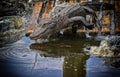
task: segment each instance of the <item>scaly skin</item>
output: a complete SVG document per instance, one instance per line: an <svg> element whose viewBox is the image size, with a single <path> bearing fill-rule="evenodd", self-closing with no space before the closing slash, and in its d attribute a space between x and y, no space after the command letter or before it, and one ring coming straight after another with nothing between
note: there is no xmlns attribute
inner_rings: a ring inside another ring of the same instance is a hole
<svg viewBox="0 0 120 77"><path fill-rule="evenodd" d="M68 27L70 27L73 25L71 24L76 24L78 25L82 23L85 24L83 25L89 29L92 29L94 24L93 23L89 23L85 20L85 16L89 14L91 14L93 17L96 17L94 10L93 10L90 8L86 6L79 4L81 3L76 3L76 4L68 6L69 7L66 7L57 14L54 15L46 21L39 25L41 26L34 31L36 32L33 32L30 36L30 38L36 40L36 39L45 38L45 39L50 37L52 35L58 32L61 32L59 31ZM92 18L94 19L96 18Z"/></svg>

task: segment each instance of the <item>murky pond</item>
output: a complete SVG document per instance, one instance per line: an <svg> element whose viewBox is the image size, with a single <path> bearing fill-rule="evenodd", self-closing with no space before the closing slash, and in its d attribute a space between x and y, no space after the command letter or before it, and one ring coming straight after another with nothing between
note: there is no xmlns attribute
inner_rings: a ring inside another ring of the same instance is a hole
<svg viewBox="0 0 120 77"><path fill-rule="evenodd" d="M103 58L99 58L94 56L87 55L83 50L83 49L85 46L94 45L98 45L98 43L97 42L85 39L86 38L76 39L75 37L72 39L61 39L54 41L49 42L41 44L33 43L35 42L31 40L27 37L23 37L23 38L15 43L11 44L5 46L0 48L0 77L119 77L120 75L120 68L116 68L112 66L109 64L105 63L105 61Z"/></svg>

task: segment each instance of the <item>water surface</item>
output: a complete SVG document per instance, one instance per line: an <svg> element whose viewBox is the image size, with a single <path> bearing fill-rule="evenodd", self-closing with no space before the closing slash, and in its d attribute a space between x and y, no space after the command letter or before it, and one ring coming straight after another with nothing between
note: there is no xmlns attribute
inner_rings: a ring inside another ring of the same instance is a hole
<svg viewBox="0 0 120 77"><path fill-rule="evenodd" d="M92 55L87 55L83 50L84 47L94 45L98 45L98 43L94 41L93 41L83 38L76 39L76 37L75 37L71 39L61 39L54 41L49 42L41 44L38 44L31 40L27 37L23 37L22 39L17 42L13 43L0 48L0 77L114 77L119 77L120 75L120 70L119 65L117 68L112 66L108 61L107 64L105 60L109 60L107 59L99 58ZM119 62L119 57L118 60Z"/></svg>

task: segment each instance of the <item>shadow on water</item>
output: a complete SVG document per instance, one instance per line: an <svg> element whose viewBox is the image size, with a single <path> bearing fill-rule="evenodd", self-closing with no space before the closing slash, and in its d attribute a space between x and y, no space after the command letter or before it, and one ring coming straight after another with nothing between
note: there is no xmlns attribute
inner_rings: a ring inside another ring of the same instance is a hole
<svg viewBox="0 0 120 77"><path fill-rule="evenodd" d="M39 44L41 43L34 43L30 45L30 49L36 50L43 52L43 55L46 56L59 57L63 56L67 56L73 54L83 53L83 49L85 46L89 46L94 44L95 45L99 43L94 41L92 43L90 40L84 39L84 40L81 38L79 39L75 37L73 38L71 38L67 39L69 38L65 39L67 38L63 39L64 38L60 39L56 40L57 41L52 41L45 43Z"/></svg>
<svg viewBox="0 0 120 77"><path fill-rule="evenodd" d="M94 42L90 42L91 41L86 39L84 40L82 40L81 36L78 40L78 36L74 36L74 38L72 37L73 38L69 37L62 37L62 40L61 38L56 41L53 41L41 44L35 43L30 45L30 48L34 50L38 50L36 51L39 52L41 56L47 57L62 58L63 58L62 69L63 73L63 77L86 77L86 60L87 60L89 56L84 53L83 51L83 47L85 47L87 45L86 42L89 42L89 44L89 45L96 44L98 43Z"/></svg>
<svg viewBox="0 0 120 77"><path fill-rule="evenodd" d="M119 75L120 69L114 68L108 65L104 64L104 60L103 59L92 56L87 55L83 52L83 48L86 46L97 45L100 43L90 40L83 38L85 37L72 36L73 38L66 36L68 37L64 37L57 39L59 40L47 42L42 44L35 43L35 42L26 37L23 38L19 41L15 43L8 45L4 47L0 48L0 77L111 77L112 73L115 77L119 77Z"/></svg>
<svg viewBox="0 0 120 77"><path fill-rule="evenodd" d="M86 39L85 36L81 36L78 34L73 35L69 34L66 35L57 37L58 38L54 41L54 40L48 42L42 43L33 43L30 45L30 49L35 50L39 53L40 53L41 56L50 57L62 57L71 55L84 54L85 54L83 50L84 47L89 46L95 45L99 45L99 42L95 41L93 41L90 39ZM56 37L53 36L53 38L57 38Z"/></svg>

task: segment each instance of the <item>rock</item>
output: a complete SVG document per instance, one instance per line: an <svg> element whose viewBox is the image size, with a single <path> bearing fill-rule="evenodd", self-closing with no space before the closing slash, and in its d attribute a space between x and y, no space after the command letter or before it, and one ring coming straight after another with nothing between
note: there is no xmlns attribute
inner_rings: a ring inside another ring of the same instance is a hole
<svg viewBox="0 0 120 77"><path fill-rule="evenodd" d="M102 35L98 35L94 37L95 42L96 41L100 41L105 40L105 37L107 36Z"/></svg>
<svg viewBox="0 0 120 77"><path fill-rule="evenodd" d="M7 21L3 20L5 21L0 21L0 32L3 32L7 30L11 27L12 29L12 25L10 26L9 27L10 23L11 22Z"/></svg>
<svg viewBox="0 0 120 77"><path fill-rule="evenodd" d="M0 45L4 45L7 44L12 43L18 40L23 36L25 35L25 27L27 27L26 21L28 21L32 12L33 7L33 3L31 2L30 4L29 0L1 0L0 3ZM24 20L23 18L24 16Z"/></svg>
<svg viewBox="0 0 120 77"><path fill-rule="evenodd" d="M12 29L15 28L13 29L18 29L22 27L23 23L22 19L23 21L22 17L18 16L5 16L1 18L2 20L1 19L0 23L2 26L3 28L4 25L10 27L8 28ZM2 27L1 29L3 29Z"/></svg>
<svg viewBox="0 0 120 77"><path fill-rule="evenodd" d="M110 64L112 66L116 68L120 68L120 58L102 58L106 64Z"/></svg>
<svg viewBox="0 0 120 77"><path fill-rule="evenodd" d="M24 23L22 17L16 16L6 16L1 18L3 19L0 21L0 45L2 45L15 42L16 41L23 37L25 34L25 30Z"/></svg>
<svg viewBox="0 0 120 77"><path fill-rule="evenodd" d="M101 41L100 46L96 47L98 46L92 47L91 47L89 52L91 53L89 54L93 54L97 56L104 57L120 57L120 36L109 36L104 39L106 40Z"/></svg>

